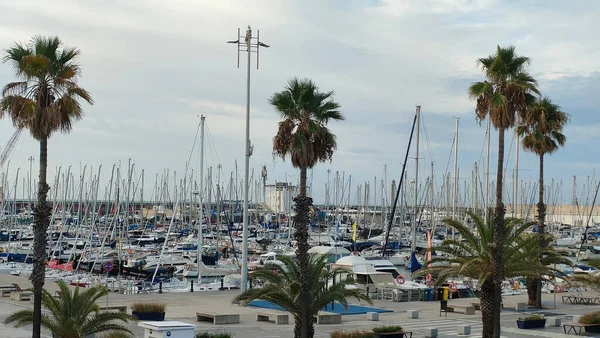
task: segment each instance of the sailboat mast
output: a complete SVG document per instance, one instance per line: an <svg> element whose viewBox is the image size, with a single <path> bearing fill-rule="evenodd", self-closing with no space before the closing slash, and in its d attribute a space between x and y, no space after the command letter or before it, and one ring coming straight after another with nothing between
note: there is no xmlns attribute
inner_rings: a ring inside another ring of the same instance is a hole
<svg viewBox="0 0 600 338"><path fill-rule="evenodd" d="M452 219L456 221L456 207L457 203L458 183L458 148L459 136L458 132L459 124L459 119L457 116L455 124L455 131L454 154L454 180L452 196ZM452 228L452 239L454 240L455 236L455 232Z"/></svg>
<svg viewBox="0 0 600 338"><path fill-rule="evenodd" d="M491 120L488 116L487 124L486 137L486 152L485 175L484 199L483 203L484 205L484 221L487 222L488 216L488 202L489 190L488 192L489 186L489 175L490 153L490 138L491 124Z"/></svg>
<svg viewBox="0 0 600 338"><path fill-rule="evenodd" d="M415 177L414 198L414 202L412 226L411 232L412 236L411 246L411 250L413 253L416 249L416 240L417 216L418 192L419 154L419 145L420 123L420 113L421 107L419 104L416 108L416 129L415 140L416 144L415 163Z"/></svg>
<svg viewBox="0 0 600 338"><path fill-rule="evenodd" d="M204 130L205 116L201 114L201 120L200 147L200 157L199 180L199 190L198 194L199 202L198 230L197 239L197 261L196 263L198 271L198 277L200 278L201 251L202 245L202 231L203 209L203 177L204 155Z"/></svg>

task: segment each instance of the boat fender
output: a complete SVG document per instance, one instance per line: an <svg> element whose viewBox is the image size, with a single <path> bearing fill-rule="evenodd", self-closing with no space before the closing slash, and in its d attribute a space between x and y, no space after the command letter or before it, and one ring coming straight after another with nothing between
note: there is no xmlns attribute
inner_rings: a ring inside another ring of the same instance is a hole
<svg viewBox="0 0 600 338"><path fill-rule="evenodd" d="M429 273L426 277L426 281L429 282L432 280L432 275L430 274Z"/></svg>

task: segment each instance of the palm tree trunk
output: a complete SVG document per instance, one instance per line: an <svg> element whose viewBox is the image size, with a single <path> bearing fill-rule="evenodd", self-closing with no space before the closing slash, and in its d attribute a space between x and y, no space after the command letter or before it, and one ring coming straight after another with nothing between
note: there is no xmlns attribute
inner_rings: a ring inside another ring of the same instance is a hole
<svg viewBox="0 0 600 338"><path fill-rule="evenodd" d="M296 258L298 262L300 270L300 278L301 324L300 337L298 337L295 329L296 338L312 338L311 331L314 335L314 328L312 323L309 319L309 301L308 269L309 261L308 252L309 248L308 239L309 235L308 231L309 219L309 209L312 204L312 199L306 196L307 171L307 167L300 167L300 181L299 194L295 199L295 207L296 215L294 221L296 229L295 234L295 238L297 242Z"/></svg>
<svg viewBox="0 0 600 338"><path fill-rule="evenodd" d="M546 208L544 202L544 155L542 154L538 157L540 158L539 169L539 198L537 207L538 211L538 230L540 234L545 234L545 224ZM536 298L535 307L541 310L542 306L541 293L542 282L540 278L537 278L536 289ZM545 241L542 236L540 239L540 247L544 247L546 245Z"/></svg>
<svg viewBox="0 0 600 338"><path fill-rule="evenodd" d="M34 212L35 221L34 230L34 241L33 270L30 279L33 285L34 291L33 328L32 338L41 338L41 307L42 289L44 285L47 241L47 230L49 226L49 217L51 213L51 208L47 201L47 194L50 188L47 183L46 177L47 171L47 137L43 137L40 141L40 151L38 193L38 200Z"/></svg>
<svg viewBox="0 0 600 338"><path fill-rule="evenodd" d="M493 336L493 320L492 320L494 313L494 286L492 280L485 280L481 287L480 294L480 306L482 314L482 322L483 326L482 331L482 336L487 338Z"/></svg>
<svg viewBox="0 0 600 338"><path fill-rule="evenodd" d="M540 279L533 277L527 277L526 280L527 285L526 285L528 297L528 306L532 306L535 307L536 305L537 296L538 280Z"/></svg>
<svg viewBox="0 0 600 338"><path fill-rule="evenodd" d="M504 278L503 263L504 233L504 219L505 211L503 201L503 172L505 128L499 128L498 133L498 157L496 181L496 202L493 226L494 236L493 265L493 315L492 319L493 327L493 331L492 338L499 338L501 327L500 322L501 300L501 283Z"/></svg>

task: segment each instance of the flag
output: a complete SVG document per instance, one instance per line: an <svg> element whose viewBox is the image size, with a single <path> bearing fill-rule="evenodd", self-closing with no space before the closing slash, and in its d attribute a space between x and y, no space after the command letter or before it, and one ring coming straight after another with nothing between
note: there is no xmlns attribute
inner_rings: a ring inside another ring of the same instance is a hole
<svg viewBox="0 0 600 338"><path fill-rule="evenodd" d="M357 224L355 221L352 226L353 233L352 238L353 241L356 241L357 229Z"/></svg>

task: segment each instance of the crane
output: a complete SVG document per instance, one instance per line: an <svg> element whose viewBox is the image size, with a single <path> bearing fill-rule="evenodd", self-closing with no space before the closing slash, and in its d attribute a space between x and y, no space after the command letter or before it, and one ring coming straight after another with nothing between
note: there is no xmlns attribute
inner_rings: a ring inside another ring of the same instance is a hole
<svg viewBox="0 0 600 338"><path fill-rule="evenodd" d="M0 154L0 169L2 168L15 146L20 134L22 130L23 129L19 128L15 130L15 131L2 150Z"/></svg>
<svg viewBox="0 0 600 338"><path fill-rule="evenodd" d="M17 128L13 134L9 139L4 147L0 153L0 171L5 163L15 146L21 132L23 128ZM4 200L4 188L3 184L4 178L0 182L0 201Z"/></svg>

